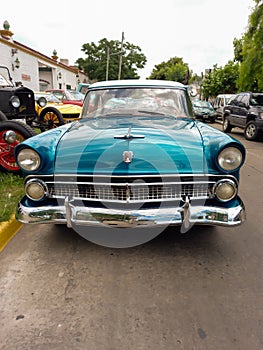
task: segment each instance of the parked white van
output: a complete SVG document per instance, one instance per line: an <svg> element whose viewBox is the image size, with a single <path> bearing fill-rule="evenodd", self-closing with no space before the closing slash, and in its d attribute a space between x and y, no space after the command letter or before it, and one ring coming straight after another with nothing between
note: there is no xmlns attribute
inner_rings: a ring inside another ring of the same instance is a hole
<svg viewBox="0 0 263 350"><path fill-rule="evenodd" d="M216 98L213 104L213 107L216 113L216 118L218 119L222 119L223 111L224 106L228 104L230 98L231 98L236 95L232 94L219 94Z"/></svg>

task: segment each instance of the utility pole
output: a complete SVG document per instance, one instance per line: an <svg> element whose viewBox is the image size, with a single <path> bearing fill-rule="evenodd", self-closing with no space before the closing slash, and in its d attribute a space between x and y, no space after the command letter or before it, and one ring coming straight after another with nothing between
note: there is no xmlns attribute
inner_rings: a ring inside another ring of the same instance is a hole
<svg viewBox="0 0 263 350"><path fill-rule="evenodd" d="M108 45L107 47L107 55L106 70L106 80L108 80L109 68L109 63L110 53L110 49Z"/></svg>
<svg viewBox="0 0 263 350"><path fill-rule="evenodd" d="M123 48L124 36L124 32L122 32L121 48L120 52L119 63L118 79L119 81L121 78L122 61Z"/></svg>

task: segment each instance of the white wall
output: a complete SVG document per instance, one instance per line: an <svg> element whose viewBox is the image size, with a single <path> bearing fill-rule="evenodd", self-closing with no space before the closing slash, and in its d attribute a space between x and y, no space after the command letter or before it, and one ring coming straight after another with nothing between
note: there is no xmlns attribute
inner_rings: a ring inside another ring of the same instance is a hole
<svg viewBox="0 0 263 350"><path fill-rule="evenodd" d="M30 53L25 50L21 50L18 48L16 53L12 56L12 41L4 43L5 42L0 41L0 65L8 66L14 83L21 82L25 86L35 91L41 90L40 85L40 78L49 82L47 88L65 88L70 86L73 89L77 89L78 84L80 77L76 76L76 73L68 69L63 68L66 67L58 63L46 60L39 55L34 55L34 52ZM51 72L39 71L39 66L47 66L51 68ZM14 62L17 57L20 62L20 67L15 69ZM81 76L81 82L86 77ZM14 44L13 48L18 46Z"/></svg>

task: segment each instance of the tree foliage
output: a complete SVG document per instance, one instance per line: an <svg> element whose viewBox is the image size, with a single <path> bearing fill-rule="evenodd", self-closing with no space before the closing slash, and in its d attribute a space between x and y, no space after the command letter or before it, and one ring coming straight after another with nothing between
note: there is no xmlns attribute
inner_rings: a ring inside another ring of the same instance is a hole
<svg viewBox="0 0 263 350"><path fill-rule="evenodd" d="M234 61L239 62L241 63L243 60L243 56L242 52L243 46L243 38L240 39L234 38L233 42L234 50Z"/></svg>
<svg viewBox="0 0 263 350"><path fill-rule="evenodd" d="M121 79L126 79L139 78L137 71L139 69L144 68L147 61L146 57L142 52L139 46L137 46L128 42L123 42L123 47L121 42L117 40L108 41L105 37L96 44L94 42L83 44L81 49L87 57L85 58L78 58L76 62L79 68L83 70L89 77L93 81L100 81L106 79L107 63L108 61L108 79L111 80L118 79L120 56L122 56L121 73Z"/></svg>
<svg viewBox="0 0 263 350"><path fill-rule="evenodd" d="M246 90L262 92L263 90L263 49L263 5L262 0L254 0L256 4L252 12L249 17L248 24L248 28L242 39L242 49L241 54L242 58L240 66L239 77L237 83L239 90Z"/></svg>
<svg viewBox="0 0 263 350"><path fill-rule="evenodd" d="M202 89L203 98L214 97L221 93L223 94L230 93L236 93L237 91L236 82L238 78L239 72L239 64L234 62L230 60L224 67L219 67L215 64L212 71L203 78Z"/></svg>
<svg viewBox="0 0 263 350"><path fill-rule="evenodd" d="M190 73L189 68L187 64L183 62L183 59L178 57L172 57L174 58L170 58L167 62L163 62L159 64L155 65L155 66L150 75L149 79L166 80L167 80L177 81L187 85L190 77Z"/></svg>

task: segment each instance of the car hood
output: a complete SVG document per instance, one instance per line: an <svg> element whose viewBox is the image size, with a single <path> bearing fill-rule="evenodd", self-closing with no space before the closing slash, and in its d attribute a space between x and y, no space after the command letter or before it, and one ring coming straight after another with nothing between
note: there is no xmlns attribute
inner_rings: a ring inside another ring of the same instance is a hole
<svg viewBox="0 0 263 350"><path fill-rule="evenodd" d="M165 125L165 119L160 119L157 123L157 118L153 118L154 122L150 119L135 119L131 122L131 117L126 119L114 118L111 117L99 120L93 119L77 123L65 133L58 144L57 148L54 174L69 173L92 174L142 174L203 173L205 167L204 162L203 141L195 121L191 119L173 119L173 123L170 122Z"/></svg>
<svg viewBox="0 0 263 350"><path fill-rule="evenodd" d="M82 109L80 106L72 104L54 103L47 102L47 107L52 107L52 106L59 110L62 114L67 113L81 113Z"/></svg>

